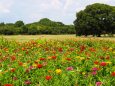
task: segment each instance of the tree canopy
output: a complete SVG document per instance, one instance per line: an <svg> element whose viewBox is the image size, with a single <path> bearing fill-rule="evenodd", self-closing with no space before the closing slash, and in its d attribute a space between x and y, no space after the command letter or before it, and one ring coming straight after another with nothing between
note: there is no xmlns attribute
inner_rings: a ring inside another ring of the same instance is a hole
<svg viewBox="0 0 115 86"><path fill-rule="evenodd" d="M115 7L104 4L94 3L96 4L89 5L83 10L77 13L76 16L77 17L75 21L74 22L75 27L76 31L76 35L83 35L88 36L86 35L100 36L102 34L114 34L115 32Z"/></svg>
<svg viewBox="0 0 115 86"><path fill-rule="evenodd" d="M20 20L15 22L13 25L13 23L9 23L5 24L6 23L0 23L0 34L10 35L17 34L27 34L31 35L42 34L75 34L75 30L73 25L66 25L61 22L56 22L51 20L47 18L44 18L42 19L37 22L32 23L28 24L24 24L24 22Z"/></svg>

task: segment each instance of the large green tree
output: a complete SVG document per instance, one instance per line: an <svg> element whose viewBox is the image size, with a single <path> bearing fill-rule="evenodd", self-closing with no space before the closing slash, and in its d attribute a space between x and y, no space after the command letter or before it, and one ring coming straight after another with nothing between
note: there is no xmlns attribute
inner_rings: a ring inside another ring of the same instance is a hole
<svg viewBox="0 0 115 86"><path fill-rule="evenodd" d="M105 4L94 3L96 4L89 5L86 7L87 8L83 10L78 13L77 13L76 17L78 18L74 21L75 28L76 30L76 34L79 35L87 35L85 36L90 35L91 35L95 36L93 35L102 36L100 35L105 33L107 34L112 33L113 35L114 31L113 29L115 20L115 15L113 7Z"/></svg>

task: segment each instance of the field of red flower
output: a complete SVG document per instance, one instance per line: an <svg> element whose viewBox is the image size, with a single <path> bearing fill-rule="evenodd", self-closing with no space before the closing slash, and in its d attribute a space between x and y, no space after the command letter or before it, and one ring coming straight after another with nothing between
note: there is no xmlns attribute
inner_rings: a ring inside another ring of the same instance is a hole
<svg viewBox="0 0 115 86"><path fill-rule="evenodd" d="M0 38L0 86L28 86L26 85L33 86L115 86L115 42L110 41L90 40L76 40L74 39L62 41L56 40L38 40L21 43L21 42L12 41L8 41L5 39Z"/></svg>

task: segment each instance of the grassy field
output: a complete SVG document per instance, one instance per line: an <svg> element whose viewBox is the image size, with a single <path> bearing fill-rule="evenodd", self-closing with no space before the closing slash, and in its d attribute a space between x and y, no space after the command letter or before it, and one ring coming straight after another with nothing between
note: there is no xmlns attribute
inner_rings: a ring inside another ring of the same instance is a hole
<svg viewBox="0 0 115 86"><path fill-rule="evenodd" d="M100 37L102 38L94 37L76 37L76 35L9 35L11 36L7 35L1 35L0 37L7 38L5 39L11 40L15 40L21 42L23 42L31 40L44 39L48 39L48 40L52 39L59 40L71 39L84 40L104 40L115 41L115 37Z"/></svg>

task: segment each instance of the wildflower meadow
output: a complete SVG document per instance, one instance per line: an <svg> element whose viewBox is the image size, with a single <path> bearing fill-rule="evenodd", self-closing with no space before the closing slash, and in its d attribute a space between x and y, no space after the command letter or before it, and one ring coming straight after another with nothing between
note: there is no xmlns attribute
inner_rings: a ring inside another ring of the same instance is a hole
<svg viewBox="0 0 115 86"><path fill-rule="evenodd" d="M40 39L36 40L33 40L26 42L9 41L3 38L0 38L0 86L115 86L115 42L111 41L103 40L79 40L75 39L63 40L44 40Z"/></svg>

